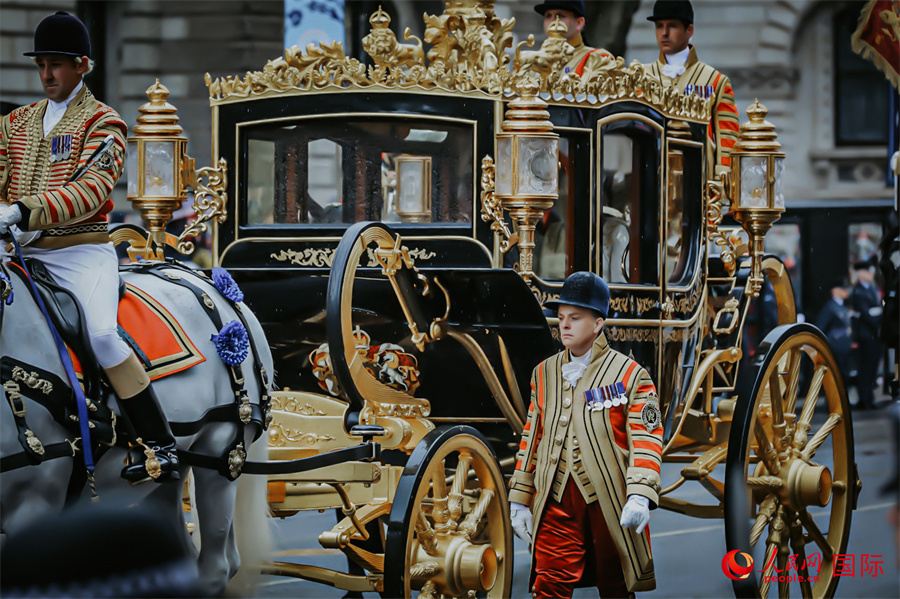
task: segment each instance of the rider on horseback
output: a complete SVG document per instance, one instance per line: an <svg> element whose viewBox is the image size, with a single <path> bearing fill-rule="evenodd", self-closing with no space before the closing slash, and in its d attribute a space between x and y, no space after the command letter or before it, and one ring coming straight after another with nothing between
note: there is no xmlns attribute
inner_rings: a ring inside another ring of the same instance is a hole
<svg viewBox="0 0 900 599"><path fill-rule="evenodd" d="M34 31L34 51L24 55L34 57L47 99L12 111L0 124L0 235L13 234L22 246L23 255L42 261L57 283L72 292L81 303L92 350L120 400L119 404L136 431L130 433L143 447L144 460L127 465L121 475L130 482L179 478L175 441L143 366L117 332L118 285L118 259L108 236L107 216L114 204L109 197L123 169L126 126L115 110L96 100L81 78L93 68L88 30L78 18L61 11L44 19ZM114 139L110 160L101 161L74 180L68 180L110 134ZM1 245L0 257L11 250Z"/></svg>

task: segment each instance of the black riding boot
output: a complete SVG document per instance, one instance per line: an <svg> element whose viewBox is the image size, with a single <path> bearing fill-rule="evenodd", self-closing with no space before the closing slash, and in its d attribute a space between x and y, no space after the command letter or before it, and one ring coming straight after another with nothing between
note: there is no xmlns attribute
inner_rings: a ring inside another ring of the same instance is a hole
<svg viewBox="0 0 900 599"><path fill-rule="evenodd" d="M131 483L137 483L152 480L156 482L179 479L178 465L179 466L174 437L167 421L162 413L151 384L134 396L126 399L119 399L119 404L131 423L137 445L135 450L141 452L141 457L122 470L122 477Z"/></svg>

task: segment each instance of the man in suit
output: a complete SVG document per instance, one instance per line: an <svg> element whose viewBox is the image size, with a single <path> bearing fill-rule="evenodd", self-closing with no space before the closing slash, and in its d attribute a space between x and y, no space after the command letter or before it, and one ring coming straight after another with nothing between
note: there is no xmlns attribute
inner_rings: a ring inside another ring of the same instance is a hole
<svg viewBox="0 0 900 599"><path fill-rule="evenodd" d="M661 53L657 61L643 66L654 76L660 79L665 87L674 86L682 94L696 94L713 101L712 113L707 135L708 178L714 177L717 167L730 167L730 152L736 141L739 127L739 114L734 102L734 95L729 78L714 68L700 61L696 49L689 41L694 33L694 14L690 0L658 0L654 6L652 15L647 19L655 23L656 40Z"/></svg>
<svg viewBox="0 0 900 599"><path fill-rule="evenodd" d="M850 301L853 311L853 337L858 345L858 369L857 386L859 394L859 409L872 409L876 408L873 389L876 383L878 364L881 356L880 325L883 309L880 295L874 280L873 265L868 261L860 261L854 265L857 281L852 290Z"/></svg>
<svg viewBox="0 0 900 599"><path fill-rule="evenodd" d="M534 10L543 16L543 26L545 34L549 34L550 26L558 19L567 26L567 42L576 50L565 66L566 72L572 72L580 76L591 73L600 68L602 64L614 58L609 52L601 48L593 48L587 45L583 38L586 11L583 0L547 0L534 6Z"/></svg>
<svg viewBox="0 0 900 599"><path fill-rule="evenodd" d="M825 334L829 341L838 364L845 386L849 380L849 363L852 340L851 313L848 300L849 294L846 283L843 279L837 279L832 283L831 292L831 297L822 308L816 321L816 326Z"/></svg>
<svg viewBox="0 0 900 599"><path fill-rule="evenodd" d="M603 328L609 305L609 288L599 276L589 272L577 272L567 277L558 299L546 305L558 307L560 337L566 349L539 364L533 372L531 402L510 487L511 517L515 533L530 544L533 535L531 589L534 597L571 597L575 586L596 586L602 597L621 597L656 588L649 534L649 511L658 505L663 428L656 390L647 372L635 361L609 347Z"/></svg>

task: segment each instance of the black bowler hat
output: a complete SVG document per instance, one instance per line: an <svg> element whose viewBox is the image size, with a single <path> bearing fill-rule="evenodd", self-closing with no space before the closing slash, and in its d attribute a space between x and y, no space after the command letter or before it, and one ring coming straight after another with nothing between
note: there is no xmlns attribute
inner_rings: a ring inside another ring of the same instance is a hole
<svg viewBox="0 0 900 599"><path fill-rule="evenodd" d="M671 19L680 20L684 23L685 27L693 23L694 16L692 6L690 0L657 0L654 5L653 10L653 14L646 19L654 22L658 20Z"/></svg>
<svg viewBox="0 0 900 599"><path fill-rule="evenodd" d="M545 1L534 6L534 10L543 16L546 11L553 9L565 10L573 13L577 17L586 17L586 10L584 2L580 0L564 1L566 0L545 0Z"/></svg>
<svg viewBox="0 0 900 599"><path fill-rule="evenodd" d="M610 298L609 288L604 280L596 274L585 271L581 271L572 274L565 281L558 299L545 302L543 307L552 307L557 308L561 305L570 305L593 310L599 313L602 318L606 319L608 313Z"/></svg>
<svg viewBox="0 0 900 599"><path fill-rule="evenodd" d="M870 259L865 260L861 260L854 263L853 268L854 271L863 270L868 270L874 266L874 260Z"/></svg>
<svg viewBox="0 0 900 599"><path fill-rule="evenodd" d="M84 24L76 17L64 11L60 11L43 19L34 31L34 51L24 53L25 56L37 56L43 54L59 54L79 57L84 56L91 58L91 45L88 32Z"/></svg>
<svg viewBox="0 0 900 599"><path fill-rule="evenodd" d="M838 288L846 288L848 285L847 281L845 277L835 277L831 282L831 289Z"/></svg>

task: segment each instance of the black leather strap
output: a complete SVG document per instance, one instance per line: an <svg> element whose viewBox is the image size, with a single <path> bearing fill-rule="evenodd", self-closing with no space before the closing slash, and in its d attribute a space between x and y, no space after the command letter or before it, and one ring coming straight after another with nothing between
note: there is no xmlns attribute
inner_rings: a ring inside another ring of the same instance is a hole
<svg viewBox="0 0 900 599"><path fill-rule="evenodd" d="M45 461L62 457L74 457L75 453L72 444L66 440L62 442L44 446L44 453L40 461L34 462L27 452L22 452L8 456L3 457L0 461L0 473L5 472L27 466L37 465Z"/></svg>
<svg viewBox="0 0 900 599"><path fill-rule="evenodd" d="M353 447L336 450L310 457L287 461L259 462L244 462L241 473L265 475L298 473L326 467L350 461L369 461L379 459L382 447L377 443L364 443ZM204 468L219 469L222 463L221 458L178 449L178 454L181 461L190 465Z"/></svg>

